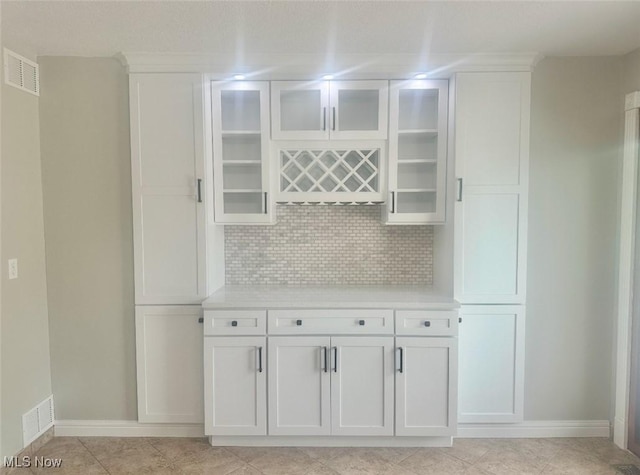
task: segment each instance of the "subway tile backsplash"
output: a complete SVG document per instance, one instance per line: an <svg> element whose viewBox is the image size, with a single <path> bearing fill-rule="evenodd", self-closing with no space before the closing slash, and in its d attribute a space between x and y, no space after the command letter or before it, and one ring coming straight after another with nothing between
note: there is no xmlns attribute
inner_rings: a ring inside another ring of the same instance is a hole
<svg viewBox="0 0 640 475"><path fill-rule="evenodd" d="M260 285L264 284L287 285L431 285L433 268L433 226L388 226L381 223L381 208L377 205L353 206L330 206L277 205L277 224L246 226L241 225L225 226L226 285Z"/></svg>

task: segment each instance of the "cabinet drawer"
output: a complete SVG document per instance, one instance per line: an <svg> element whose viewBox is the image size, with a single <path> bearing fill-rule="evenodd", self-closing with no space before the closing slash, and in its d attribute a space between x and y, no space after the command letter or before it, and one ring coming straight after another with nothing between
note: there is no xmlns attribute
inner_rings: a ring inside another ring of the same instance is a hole
<svg viewBox="0 0 640 475"><path fill-rule="evenodd" d="M268 326L269 334L369 334L393 334L393 310L373 310L331 309L329 310L274 310L268 312Z"/></svg>
<svg viewBox="0 0 640 475"><path fill-rule="evenodd" d="M266 332L266 311L260 310L256 311L250 310L217 310L213 311L204 311L204 335L264 335Z"/></svg>
<svg viewBox="0 0 640 475"><path fill-rule="evenodd" d="M443 336L456 336L458 332L458 315L457 311L403 310L399 310L395 312L396 335L403 335Z"/></svg>

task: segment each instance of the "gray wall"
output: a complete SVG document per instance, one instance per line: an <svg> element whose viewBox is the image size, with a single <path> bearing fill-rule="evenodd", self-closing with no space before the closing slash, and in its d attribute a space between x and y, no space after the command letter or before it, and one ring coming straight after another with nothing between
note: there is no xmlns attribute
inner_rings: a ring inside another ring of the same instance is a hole
<svg viewBox="0 0 640 475"><path fill-rule="evenodd" d="M622 70L620 58L553 58L542 61L533 73L528 296L525 418L529 420L578 419L609 419L609 411L614 308L616 228ZM41 124L52 364L59 419L132 419L136 418L131 225L127 100L127 78L118 64L109 59L41 58L42 71Z"/></svg>
<svg viewBox="0 0 640 475"><path fill-rule="evenodd" d="M542 61L533 73L532 96L529 237L525 396L525 420L598 419L610 419L610 394L616 287L618 174L622 107L620 92L621 62L619 58L550 58Z"/></svg>
<svg viewBox="0 0 640 475"><path fill-rule="evenodd" d="M41 130L45 230L47 249L47 274L51 335L51 364L57 419L136 419L135 353L134 332L132 225L127 76L119 63L111 58L38 58L41 66Z"/></svg>
<svg viewBox="0 0 640 475"><path fill-rule="evenodd" d="M2 215L0 262L2 294L1 311L1 359L2 389L0 418L2 422L2 455L14 455L23 449L21 416L51 394L51 381L49 351L49 332L47 308L47 291L45 273L45 248L43 223L39 127L39 106L37 97L5 84L2 79L2 136L1 153L2 161L1 194L0 198ZM19 266L18 279L9 281L6 268L8 258L17 258ZM16 52L26 54L16 48Z"/></svg>
<svg viewBox="0 0 640 475"><path fill-rule="evenodd" d="M622 93L626 94L631 92L640 91L640 48L638 48L623 57L623 72Z"/></svg>

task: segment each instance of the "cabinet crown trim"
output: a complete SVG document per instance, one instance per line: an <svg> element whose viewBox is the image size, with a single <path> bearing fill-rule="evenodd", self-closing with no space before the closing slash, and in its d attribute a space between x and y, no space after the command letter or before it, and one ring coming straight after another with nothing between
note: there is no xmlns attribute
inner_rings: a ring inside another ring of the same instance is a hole
<svg viewBox="0 0 640 475"><path fill-rule="evenodd" d="M156 53L122 52L114 55L130 73L176 72L187 72L210 73L212 79L229 79L236 64L234 58L210 54L188 53ZM532 71L535 66L543 57L540 53L530 52L528 53L494 53L465 55L461 54L433 55L429 58L428 77L445 78L456 72L507 71ZM382 79L412 77L418 69L423 70L425 65L420 66L419 54L387 54L385 55L344 55L339 58L334 69L341 70L356 65L365 65L358 68L358 72L339 79ZM318 65L324 64L324 58L315 55L299 54L297 55L270 55L249 60L253 70L267 72L251 76L251 80L307 79L318 70ZM216 71L223 73L211 73Z"/></svg>

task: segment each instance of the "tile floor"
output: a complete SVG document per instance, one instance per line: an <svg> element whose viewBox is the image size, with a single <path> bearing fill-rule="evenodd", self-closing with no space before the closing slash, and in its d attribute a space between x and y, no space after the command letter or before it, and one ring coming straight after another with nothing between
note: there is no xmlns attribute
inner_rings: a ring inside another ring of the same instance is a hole
<svg viewBox="0 0 640 475"><path fill-rule="evenodd" d="M252 448L240 447L216 448L209 446L205 439L143 438L91 438L57 437L37 449L33 456L63 459L62 467L2 470L2 474L9 473L38 474L47 473L89 475L94 474L149 474L274 475L390 474L396 475L451 474L485 475L524 474L620 475L611 466L619 464L640 466L640 459L615 447L609 440L600 438L566 439L456 439L453 448Z"/></svg>

